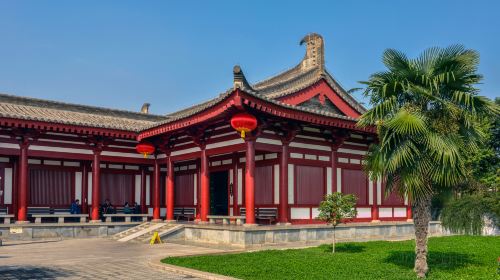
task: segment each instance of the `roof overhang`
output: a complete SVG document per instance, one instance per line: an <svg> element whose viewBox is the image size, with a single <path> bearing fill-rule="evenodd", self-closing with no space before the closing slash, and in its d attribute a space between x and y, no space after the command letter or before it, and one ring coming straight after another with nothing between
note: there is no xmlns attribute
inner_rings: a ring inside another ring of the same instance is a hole
<svg viewBox="0 0 500 280"><path fill-rule="evenodd" d="M237 88L229 93L223 98L211 106L192 115L143 130L138 136L139 141L143 139L177 131L205 122L216 119L232 108L239 109L251 108L258 111L281 118L314 124L320 126L324 126L334 128L340 128L363 132L371 134L376 134L373 127L361 128L356 125L357 119L346 117L323 111L319 111L311 109L286 104L279 101L266 98L255 94L249 93Z"/></svg>

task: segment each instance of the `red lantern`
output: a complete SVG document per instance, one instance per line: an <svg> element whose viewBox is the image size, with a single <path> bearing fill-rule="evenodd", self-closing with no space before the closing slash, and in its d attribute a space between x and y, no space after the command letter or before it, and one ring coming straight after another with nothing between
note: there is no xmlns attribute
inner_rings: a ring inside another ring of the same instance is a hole
<svg viewBox="0 0 500 280"><path fill-rule="evenodd" d="M245 139L245 133L251 132L253 130L257 127L257 120L254 116L247 113L238 113L232 117L230 122L232 127L236 130L241 133L241 138Z"/></svg>
<svg viewBox="0 0 500 280"><path fill-rule="evenodd" d="M147 158L148 155L154 153L155 149L155 148L152 144L145 142L144 142L136 145L136 148L137 152L144 155L144 158Z"/></svg>

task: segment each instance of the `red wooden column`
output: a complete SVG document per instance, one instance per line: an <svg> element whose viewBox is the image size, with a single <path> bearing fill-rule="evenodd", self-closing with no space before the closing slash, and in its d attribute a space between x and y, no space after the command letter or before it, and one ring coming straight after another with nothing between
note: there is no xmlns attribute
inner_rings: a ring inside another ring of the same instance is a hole
<svg viewBox="0 0 500 280"><path fill-rule="evenodd" d="M166 220L169 221L173 221L174 219L175 195L174 190L175 192L174 185L174 164L170 156L169 155L167 160L168 164L168 169L167 184L167 188L166 195L167 193L166 202L167 206L166 207Z"/></svg>
<svg viewBox="0 0 500 280"><path fill-rule="evenodd" d="M12 188L13 186L12 193L12 210L11 214L14 214L16 219L17 219L18 211L18 186L19 176L18 171L19 167L19 163L17 158L12 158L13 168L13 181Z"/></svg>
<svg viewBox="0 0 500 280"><path fill-rule="evenodd" d="M279 223L285 224L289 223L288 214L288 207L289 209L288 200L288 167L289 149L289 145L287 142L283 142L282 147L281 157L280 170L280 179L279 212Z"/></svg>
<svg viewBox="0 0 500 280"><path fill-rule="evenodd" d="M146 202L146 168L148 168L144 166L142 167L141 168L141 200L140 198L141 213L147 213Z"/></svg>
<svg viewBox="0 0 500 280"><path fill-rule="evenodd" d="M86 162L83 162L82 165L82 197L81 206L82 214L87 214L88 212L88 167Z"/></svg>
<svg viewBox="0 0 500 280"><path fill-rule="evenodd" d="M407 221L409 222L413 222L412 213L412 208L410 204L408 204L407 207L406 211L407 213Z"/></svg>
<svg viewBox="0 0 500 280"><path fill-rule="evenodd" d="M91 222L100 222L99 216L100 198L100 166L101 154L102 148L95 148L93 152L92 173L92 195L91 218Z"/></svg>
<svg viewBox="0 0 500 280"><path fill-rule="evenodd" d="M235 216L239 216L238 205L238 164L239 158L237 153L234 153L232 158L233 162L233 183L232 188L233 198L232 196L233 202L233 215Z"/></svg>
<svg viewBox="0 0 500 280"><path fill-rule="evenodd" d="M155 158L154 167L154 172L153 193L153 221L157 221L155 222L161 221L160 216L160 167L159 160Z"/></svg>
<svg viewBox="0 0 500 280"><path fill-rule="evenodd" d="M338 189L337 182L337 176L341 176L341 174L337 174L337 151L333 149L336 147L332 147L331 159L332 177L332 193L337 192L337 187Z"/></svg>
<svg viewBox="0 0 500 280"><path fill-rule="evenodd" d="M246 224L251 225L255 224L255 139L247 137L246 142L246 158L245 181L245 197L246 219Z"/></svg>
<svg viewBox="0 0 500 280"><path fill-rule="evenodd" d="M19 173L18 182L18 203L17 208L18 206L17 217L17 223L28 223L27 219L27 215L28 187L28 151L29 143L27 137L23 137L20 144L19 167L18 175Z"/></svg>
<svg viewBox="0 0 500 280"><path fill-rule="evenodd" d="M201 190L200 198L201 209L200 214L201 222L208 222L208 217L210 209L210 192L209 179L208 162L208 158L206 152L205 146L201 146L201 165L200 170L201 170L200 174Z"/></svg>
<svg viewBox="0 0 500 280"><path fill-rule="evenodd" d="M378 180L372 182L372 186L369 186L373 188L373 202L371 214L372 218L372 222L377 223L375 222L380 222L379 217L379 212L378 197Z"/></svg>

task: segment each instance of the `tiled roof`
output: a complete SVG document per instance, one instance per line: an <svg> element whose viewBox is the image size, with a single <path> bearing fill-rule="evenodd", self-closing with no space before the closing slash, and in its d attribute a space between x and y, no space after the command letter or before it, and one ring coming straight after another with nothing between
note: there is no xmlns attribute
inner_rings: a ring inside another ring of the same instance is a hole
<svg viewBox="0 0 500 280"><path fill-rule="evenodd" d="M168 117L148 114L139 113L122 110L118 110L89 106L72 104L25 97L16 96L4 94L0 94L0 117L27 120L39 121L99 128L103 128L139 132L144 128L162 120L168 119Z"/></svg>
<svg viewBox="0 0 500 280"><path fill-rule="evenodd" d="M345 91L330 73L324 68L323 45L323 40L320 35L312 33L304 37L304 39L300 42L306 44L306 54L303 59L297 66L265 80L252 84L248 82L239 65L233 68L234 80L234 87L219 95L218 97L194 106L169 114L169 118L149 127L153 127L172 122L192 115L202 111L220 102L228 96L234 88L238 88L261 99L272 102L278 105L299 110L311 112L322 115L335 117L345 119L353 119L324 110L318 110L301 106L295 106L276 101L281 97L294 93L310 86L323 79L339 94L341 98L359 112L363 113L367 110L349 94Z"/></svg>
<svg viewBox="0 0 500 280"><path fill-rule="evenodd" d="M234 67L234 87L221 94L217 97L197 105L163 116L128 111L65 103L10 95L0 93L0 117L56 123L138 132L182 119L203 111L221 102L231 94L236 87L258 98L288 108L336 118L350 120L354 119L328 111L293 105L286 104L277 100L281 97L291 94L308 87L323 79L339 94L341 98L362 114L366 109L344 90L324 66L323 38L315 33L307 35L300 43L306 45L306 54L298 65L290 69L270 78L252 85L247 80L239 66Z"/></svg>

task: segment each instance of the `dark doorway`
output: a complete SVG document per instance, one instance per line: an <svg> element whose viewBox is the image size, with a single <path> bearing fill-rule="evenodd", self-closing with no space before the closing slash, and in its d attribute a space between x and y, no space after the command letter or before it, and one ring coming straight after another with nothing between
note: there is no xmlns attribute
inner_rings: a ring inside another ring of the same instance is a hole
<svg viewBox="0 0 500 280"><path fill-rule="evenodd" d="M216 172L210 172L210 215L228 215L228 175L229 175L228 171L220 171Z"/></svg>

